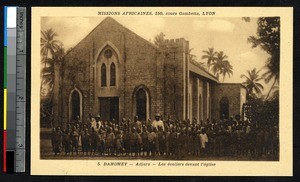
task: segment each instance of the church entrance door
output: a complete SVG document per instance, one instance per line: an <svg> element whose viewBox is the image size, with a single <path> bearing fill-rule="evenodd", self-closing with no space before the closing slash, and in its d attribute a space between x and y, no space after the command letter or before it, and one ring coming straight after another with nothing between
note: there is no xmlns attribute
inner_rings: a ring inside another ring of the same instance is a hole
<svg viewBox="0 0 300 182"><path fill-rule="evenodd" d="M104 121L112 121L114 118L117 122L119 119L119 97L102 97L100 99L99 97L100 109L101 120Z"/></svg>

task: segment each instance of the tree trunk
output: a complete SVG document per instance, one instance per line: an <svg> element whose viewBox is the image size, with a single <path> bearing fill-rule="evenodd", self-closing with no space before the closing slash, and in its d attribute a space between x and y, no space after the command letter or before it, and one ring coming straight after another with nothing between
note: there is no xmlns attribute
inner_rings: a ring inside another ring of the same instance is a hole
<svg viewBox="0 0 300 182"><path fill-rule="evenodd" d="M247 97L246 95L247 100L251 98L253 94L253 88L248 89L250 90L247 89Z"/></svg>
<svg viewBox="0 0 300 182"><path fill-rule="evenodd" d="M270 93L274 86L277 80L275 77L274 82L271 87L265 99L266 100L267 100L270 94Z"/></svg>
<svg viewBox="0 0 300 182"><path fill-rule="evenodd" d="M40 95L41 95L43 83L44 77L44 73L42 73L41 83L40 88ZM46 51L46 55L45 59L46 59L45 63L44 68L46 68L46 63L48 55L48 50Z"/></svg>

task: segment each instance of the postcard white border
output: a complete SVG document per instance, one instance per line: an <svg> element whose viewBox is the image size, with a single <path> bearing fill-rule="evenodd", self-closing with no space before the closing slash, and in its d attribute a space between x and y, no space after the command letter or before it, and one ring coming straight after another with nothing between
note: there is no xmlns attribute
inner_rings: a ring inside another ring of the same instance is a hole
<svg viewBox="0 0 300 182"><path fill-rule="evenodd" d="M177 176L292 176L293 172L293 159L292 155L293 149L293 114L292 110L293 72L293 8L289 7L278 7L274 8L262 7L236 7L234 8L214 7L134 7L41 7L32 7L32 21L31 70L31 167L31 174L36 175L136 175ZM193 167L189 166L179 167L158 166L159 162L176 162L174 161L154 161L136 160L132 161L126 160L121 161L117 160L119 162L129 162L134 164L138 162L150 162L151 166L138 167L134 165L120 166L103 166L103 162L109 162L106 160L40 160L40 131L39 110L40 104L40 71L40 36L41 26L40 17L45 16L97 16L98 10L105 11L160 11L164 12L169 11L216 11L215 17L250 17L279 16L281 20L280 85L280 161L194 161L177 161L180 162L198 162L215 163L215 167ZM99 161L102 166L97 166Z"/></svg>

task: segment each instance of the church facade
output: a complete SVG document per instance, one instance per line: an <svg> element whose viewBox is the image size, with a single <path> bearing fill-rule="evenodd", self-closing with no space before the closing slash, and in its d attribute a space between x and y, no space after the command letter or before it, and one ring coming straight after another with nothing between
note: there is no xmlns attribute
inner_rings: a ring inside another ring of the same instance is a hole
<svg viewBox="0 0 300 182"><path fill-rule="evenodd" d="M102 120L120 120L124 118L132 118L137 115L140 120L153 119L156 113L160 113L165 119L169 118L181 120L195 119L199 122L209 120L217 120L222 116L228 117L242 113L242 106L246 101L246 89L240 84L222 84L217 79L198 64L190 59L189 50L189 42L183 38L166 40L159 48L136 34L119 23L112 18L109 17L105 19L71 50L65 55L63 63L55 63L54 99L53 103L54 123L65 123L72 122L77 116L85 123L90 115L94 116L100 114Z"/></svg>

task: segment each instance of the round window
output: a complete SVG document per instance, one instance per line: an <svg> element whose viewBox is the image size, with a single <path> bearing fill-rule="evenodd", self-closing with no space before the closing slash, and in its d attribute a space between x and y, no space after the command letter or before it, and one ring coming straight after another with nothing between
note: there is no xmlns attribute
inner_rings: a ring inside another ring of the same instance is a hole
<svg viewBox="0 0 300 182"><path fill-rule="evenodd" d="M109 59L110 58L112 57L112 51L110 49L106 49L108 50L105 50L104 54L105 58Z"/></svg>

